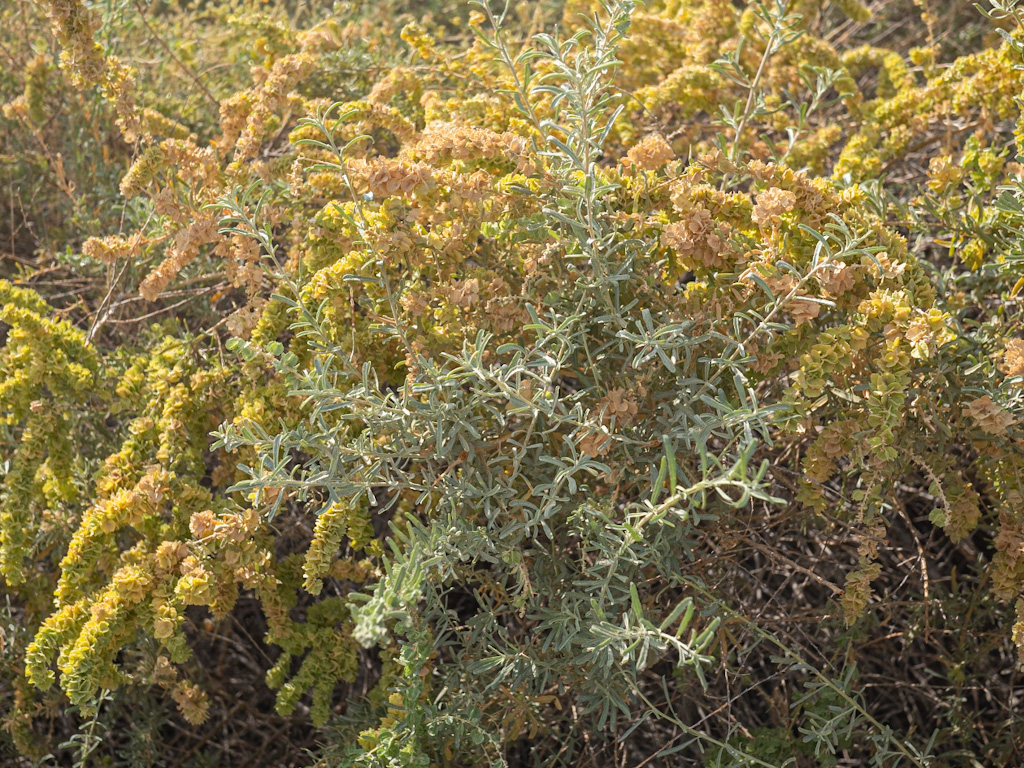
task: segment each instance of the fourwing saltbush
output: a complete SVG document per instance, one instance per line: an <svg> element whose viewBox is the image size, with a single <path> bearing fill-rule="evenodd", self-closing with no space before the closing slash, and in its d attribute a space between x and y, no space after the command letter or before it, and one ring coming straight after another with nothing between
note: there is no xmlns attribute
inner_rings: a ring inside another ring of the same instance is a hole
<svg viewBox="0 0 1024 768"><path fill-rule="evenodd" d="M1024 573L1020 433L1024 351L1013 285L1020 260L1020 167L1012 163L1021 80L1017 3L992 4L1000 34L947 65L928 9L922 47L906 25L886 29L860 1L585 3L571 1L558 31L517 37L514 27L551 28L518 6L476 6L468 21L476 42L437 42L429 19L404 27L402 55L390 57L365 3L307 31L240 18L259 32L260 63L202 131L165 119L125 61L104 56L87 4L47 2L73 75L94 83L136 158L120 186L139 225L83 243L81 264L103 261L105 277L83 294L88 333L26 288L0 282L0 471L0 568L8 598L0 625L0 694L16 693L3 728L26 755L50 733L84 730L59 750L119 757L128 747L112 723L166 720L173 706L200 730L173 759L216 742L247 706L246 734L330 733L324 765L581 764L685 760L713 765L859 764L1012 763L1013 642L1021 643ZM45 85L56 75L40 57L3 116L28 127L46 113ZM168 742L135 737L138 754L157 754ZM188 309L147 333L128 330Z"/></svg>
<svg viewBox="0 0 1024 768"><path fill-rule="evenodd" d="M642 690L646 681L675 667L703 680L720 613L700 588L701 526L754 501L772 503L758 449L770 443L769 427L788 407L761 404L751 382L754 346L790 329L782 315L798 304L832 305L806 290L813 281L872 251L837 216L820 232L801 224L814 253L801 266L781 265L789 280L743 275L758 298L728 319L693 316L677 297L684 287L672 284L662 242L644 235L629 213L629 194L601 168L604 146L629 98L612 86L619 46L635 8L628 2L606 4L569 39L542 34L516 56L501 33L505 11L481 4L488 25L476 33L506 71L507 97L525 121L517 162L533 170L511 188L532 213L496 223L492 258L514 263L526 243L543 260L527 269L551 270L558 288L542 294L520 277L522 320L510 328L441 333L427 350L413 300L425 278L374 247L376 220L389 203L356 191L348 153L369 143L368 135L338 142L339 126L362 119L362 111L332 107L307 120L302 143L319 154L309 171L337 174L350 200L341 215L357 256L354 271L331 276L364 291L364 311L374 317L370 339L404 357L402 379L380 372L329 322L329 299L316 300L296 282L274 299L288 307L291 333L314 350L305 360L271 349L274 365L304 402L305 422L291 431L259 435L225 424L218 446L255 446L259 460L236 490L317 498L322 522L339 507L363 509L388 523L383 574L370 590L350 593L353 639L365 648L399 648L400 669L390 682L392 715L347 755L352 764L400 764L421 759L442 743L464 755L469 742L497 763L534 713L509 716L525 702L563 701L602 731L620 715L636 720L652 703ZM260 246L272 253L267 234L243 202L224 200L234 232L261 233ZM329 563L306 559L306 588L320 591ZM750 115L729 121L739 134ZM248 358L263 352L239 344Z"/></svg>

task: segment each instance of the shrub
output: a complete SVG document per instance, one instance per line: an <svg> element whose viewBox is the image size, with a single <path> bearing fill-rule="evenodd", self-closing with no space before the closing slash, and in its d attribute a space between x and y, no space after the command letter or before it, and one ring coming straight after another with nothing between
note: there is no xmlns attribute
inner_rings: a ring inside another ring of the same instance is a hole
<svg viewBox="0 0 1024 768"><path fill-rule="evenodd" d="M331 739L317 757L323 765L560 764L689 760L709 765L1006 763L1017 746L1014 712L998 698L971 699L982 685L1008 695L1024 624L1019 430L1021 355L1015 297L1024 186L1010 155L1020 117L1020 32L940 67L934 15L922 15L924 46L887 49L835 33L840 16L872 30L861 3L652 3L567 3L562 32L510 42L523 22L484 2L467 15L476 38L456 55L426 22L404 26L405 60L338 93L338 63L373 54L366 23L325 21L301 33L266 19L238 23L264 32L252 86L222 99L218 127L188 135L154 129L136 103L134 74L99 45L85 5L52 5L69 77L98 85L139 150L119 188L146 213L135 230L85 240L82 253L132 274L143 299L166 303L175 284L212 284L233 298L191 308L206 330L187 331L187 316L98 350L89 332L57 318L39 294L3 283L5 479L0 505L0 569L22 625L0 682L16 694L5 723L23 755L45 752L44 722L69 705L81 723L79 763L135 700L159 723L165 694L191 724L231 719L241 705L208 645L241 615L264 639L236 657L265 676L283 729L298 712ZM1024 18L1013 2L991 9L999 29ZM112 758L139 747L107 735Z"/></svg>

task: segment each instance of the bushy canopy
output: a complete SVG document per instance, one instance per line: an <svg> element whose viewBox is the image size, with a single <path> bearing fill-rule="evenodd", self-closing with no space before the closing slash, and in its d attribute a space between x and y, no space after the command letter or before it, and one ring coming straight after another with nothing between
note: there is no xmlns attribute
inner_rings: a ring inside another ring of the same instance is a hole
<svg viewBox="0 0 1024 768"><path fill-rule="evenodd" d="M1024 7L997 0L983 11L847 2L695 0L411 7L262 9L258 3L93 7L78 0L47 0L47 21L22 6L2 12L46 43L19 42L20 74L1 81L12 191L32 183L47 228L27 230L32 202L11 207L10 251L25 264L0 281L0 575L6 598L0 632L1 749L26 766L48 753L79 764L194 765L227 764L362 766L701 764L711 766L1012 764L1021 744L1014 675L1024 656L1024 339L1018 307L1024 214ZM35 238L37 254L17 254L19 225ZM91 152L70 153L88 118ZM952 41L936 33L954 21L965 30ZM913 14L905 29L886 26L898 12ZM34 151L47 172L29 182Z"/></svg>

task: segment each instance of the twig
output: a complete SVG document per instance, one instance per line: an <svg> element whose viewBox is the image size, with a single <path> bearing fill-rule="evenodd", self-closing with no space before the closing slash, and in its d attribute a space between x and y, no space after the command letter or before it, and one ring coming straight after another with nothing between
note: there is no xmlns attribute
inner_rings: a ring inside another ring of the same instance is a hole
<svg viewBox="0 0 1024 768"><path fill-rule="evenodd" d="M209 90L201 80L200 75L193 69L180 59L174 51L167 44L159 34L151 25L146 17L145 12L136 1L135 7L143 24L149 31L160 46L167 54L187 75L193 79L193 84L199 87L199 88L215 107L219 107L220 102Z"/></svg>
<svg viewBox="0 0 1024 768"><path fill-rule="evenodd" d="M796 570L808 576L821 585L829 589L835 594L842 595L844 590L833 583L776 551L752 541L748 543L752 548L760 552L770 558L779 560Z"/></svg>

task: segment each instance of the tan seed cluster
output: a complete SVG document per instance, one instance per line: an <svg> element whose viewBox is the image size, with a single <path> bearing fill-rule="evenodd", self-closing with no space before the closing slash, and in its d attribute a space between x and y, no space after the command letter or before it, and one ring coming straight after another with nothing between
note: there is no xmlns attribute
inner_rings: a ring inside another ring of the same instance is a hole
<svg viewBox="0 0 1024 768"><path fill-rule="evenodd" d="M1008 429L1015 421L1012 415L992 400L990 396L985 395L970 402L964 410L965 414L971 417L984 432L994 435L1005 435Z"/></svg>
<svg viewBox="0 0 1024 768"><path fill-rule="evenodd" d="M1008 378L1014 378L1024 376L1024 340L1016 338L1007 340L1002 361L1002 370Z"/></svg>
<svg viewBox="0 0 1024 768"><path fill-rule="evenodd" d="M793 211L796 204L796 196L791 192L775 187L771 187L756 196L756 204L751 218L757 225L763 229L775 226L779 223L781 215Z"/></svg>
<svg viewBox="0 0 1024 768"><path fill-rule="evenodd" d="M642 140L627 152L627 164L642 171L654 171L669 162L675 159L675 154L669 144L661 134L651 134Z"/></svg>

